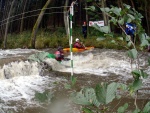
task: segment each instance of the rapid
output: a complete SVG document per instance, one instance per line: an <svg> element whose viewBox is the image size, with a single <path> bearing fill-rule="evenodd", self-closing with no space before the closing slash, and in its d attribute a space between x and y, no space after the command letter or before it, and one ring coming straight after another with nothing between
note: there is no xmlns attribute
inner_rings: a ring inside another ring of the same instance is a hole
<svg viewBox="0 0 150 113"><path fill-rule="evenodd" d="M54 105L47 108L42 106L46 105L38 102L34 99L36 91L41 93L47 90L54 92L60 92L55 95L65 95L66 92L63 92L63 83L68 83L71 70L70 61L63 61L60 63L53 59L47 58L43 61L48 65L46 66L37 62L31 62L27 60L27 57L32 54L43 51L46 51L52 53L54 52L54 49L37 50L33 49L10 49L6 50L0 50L0 109L0 113L5 113L9 111L13 111L15 113L74 113L80 113L80 108L72 103L70 100L65 100L59 101L59 105L60 104L66 103L64 108L68 112L56 111L58 109L54 107ZM101 82L120 82L126 84L130 82L133 78L131 74L131 62L127 55L125 51L118 50L100 49L95 49L77 53L73 53L73 70L75 75L78 79L79 85L83 86L94 85ZM144 101L150 100L150 76L146 79L143 79L143 86L141 90L139 90L139 99L146 100ZM146 73L150 74L150 68L148 64L147 60L150 55L149 53L144 53L144 55L140 53L141 54L140 61L140 67L147 68ZM70 58L69 53L65 57ZM132 68L134 69L137 65L133 65ZM50 67L52 71L48 71Z"/></svg>

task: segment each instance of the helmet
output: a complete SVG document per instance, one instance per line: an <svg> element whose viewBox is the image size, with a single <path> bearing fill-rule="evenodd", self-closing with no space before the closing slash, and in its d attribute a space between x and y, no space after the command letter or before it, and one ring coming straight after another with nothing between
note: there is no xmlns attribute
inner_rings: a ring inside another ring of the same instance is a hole
<svg viewBox="0 0 150 113"><path fill-rule="evenodd" d="M79 41L78 37L77 39L76 37L76 42Z"/></svg>
<svg viewBox="0 0 150 113"><path fill-rule="evenodd" d="M126 28L128 28L129 27L126 23Z"/></svg>
<svg viewBox="0 0 150 113"><path fill-rule="evenodd" d="M63 47L59 46L57 50L59 51L63 49Z"/></svg>

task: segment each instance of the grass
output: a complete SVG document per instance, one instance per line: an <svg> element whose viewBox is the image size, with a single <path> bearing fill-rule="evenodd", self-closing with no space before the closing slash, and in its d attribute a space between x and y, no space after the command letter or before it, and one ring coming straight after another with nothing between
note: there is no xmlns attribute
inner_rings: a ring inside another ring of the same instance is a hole
<svg viewBox="0 0 150 113"><path fill-rule="evenodd" d="M89 29L89 33L87 38L85 39L84 39L80 28L74 28L73 31L73 43L77 37L78 38L86 45L84 46L93 46L97 48L117 49L125 49L125 47L126 43L118 38L117 37L116 35L115 39L114 37L112 42L112 38L107 37L103 40L97 40L98 37L104 37L104 34L99 32L98 31L93 29ZM51 48L55 48L59 46L65 47L69 47L69 40L68 36L67 36L64 28L57 28L57 30L55 29L50 29L46 30L40 29L37 34L36 39L36 49ZM24 31L24 32L17 34L10 34L8 35L7 44L7 48L11 49L14 48L21 48L26 47L31 48L31 31ZM3 47L3 44L0 44L1 48Z"/></svg>

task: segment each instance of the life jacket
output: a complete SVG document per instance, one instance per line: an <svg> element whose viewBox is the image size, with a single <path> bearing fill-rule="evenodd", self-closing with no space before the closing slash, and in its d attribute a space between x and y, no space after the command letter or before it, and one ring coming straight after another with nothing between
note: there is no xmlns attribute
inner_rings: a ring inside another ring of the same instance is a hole
<svg viewBox="0 0 150 113"><path fill-rule="evenodd" d="M79 49L84 48L79 42L75 42L74 44L74 48L78 48Z"/></svg>
<svg viewBox="0 0 150 113"><path fill-rule="evenodd" d="M55 59L58 61L60 61L64 59L64 53L59 51L56 51L55 54Z"/></svg>

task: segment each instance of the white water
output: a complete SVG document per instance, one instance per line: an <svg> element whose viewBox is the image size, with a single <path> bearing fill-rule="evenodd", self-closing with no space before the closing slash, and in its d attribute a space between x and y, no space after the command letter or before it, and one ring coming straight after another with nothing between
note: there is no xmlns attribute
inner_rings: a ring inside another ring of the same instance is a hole
<svg viewBox="0 0 150 113"><path fill-rule="evenodd" d="M3 66L0 70L0 100L1 98L0 108L4 108L7 109L14 108L17 112L17 110L20 106L21 105L19 103L13 106L8 104L12 101L23 102L23 106L20 107L37 106L38 106L38 103L33 100L35 92L42 92L46 89L51 89L55 87L56 86L52 83L56 82L63 81L63 80L59 78L55 78L46 76L40 76L42 71L42 66L35 62L21 61L18 62L16 61ZM132 77L130 73L131 73L131 70L130 61L124 52L118 52L111 50L106 50L108 51L92 52L85 52L77 54L74 54L73 59L74 69L74 73L95 74L93 75L101 76L105 76L118 75L123 76L127 79ZM48 65L52 66L52 69L57 71L64 72L71 72L70 61L64 61L61 63L58 62L54 59L46 59L45 61ZM14 57L19 55L22 53L29 53L37 50L27 50L17 49L15 50L11 50L5 51L1 50L1 54L2 58L7 57L7 59L11 52L12 57ZM149 78L145 80L144 85L145 83L144 87L149 87L150 85L150 76ZM139 61L143 64L141 66L145 65L146 63L143 58ZM143 92L145 91L145 93L150 94L148 90L144 90ZM150 68L148 68L148 72L150 75ZM133 68L135 68L135 65L133 65ZM70 56L67 57L70 58ZM10 79L5 79L8 78Z"/></svg>
<svg viewBox="0 0 150 113"><path fill-rule="evenodd" d="M83 54L75 54L73 57L73 67L74 73L79 73L92 74L100 76L108 76L112 74L125 76L130 78L131 77L131 68L130 59L126 56L125 52L118 52L111 50L107 51L106 51L99 53L95 53L95 54L91 52L87 52ZM69 61L62 61L61 64L50 59L46 59L45 62L52 66L53 70L59 71L62 72L71 72L71 66L70 68L71 62ZM142 67L143 66L147 64L144 59L140 59L140 63ZM134 65L133 63L132 68L135 69L136 67L135 63ZM146 71L149 73L150 75L150 71ZM70 58L70 56L67 57ZM150 70L150 68L147 69Z"/></svg>
<svg viewBox="0 0 150 113"><path fill-rule="evenodd" d="M56 77L54 78L46 76L42 76L43 66L42 66L36 62L22 61L16 61L14 62L10 62L9 64L5 65L1 68L0 69L0 112L1 113L5 112L4 113L10 109L14 109L16 111L21 108L24 109L28 107L35 106L40 106L39 103L34 101L33 98L35 97L35 93L38 92L43 92L47 89L51 89L55 87L54 81L55 82L59 82L64 80L61 79ZM1 58L17 57L21 55L23 52L23 54L33 52L33 51L36 52L38 50L28 50L20 49L16 49L14 50L1 50ZM11 105L12 102L15 102L15 104Z"/></svg>
<svg viewBox="0 0 150 113"><path fill-rule="evenodd" d="M35 52L39 52L37 50L33 49L22 49L18 48L20 49L14 49L4 50L0 49L0 59L3 58L8 58L9 56L14 57L19 56L23 56L21 54Z"/></svg>

